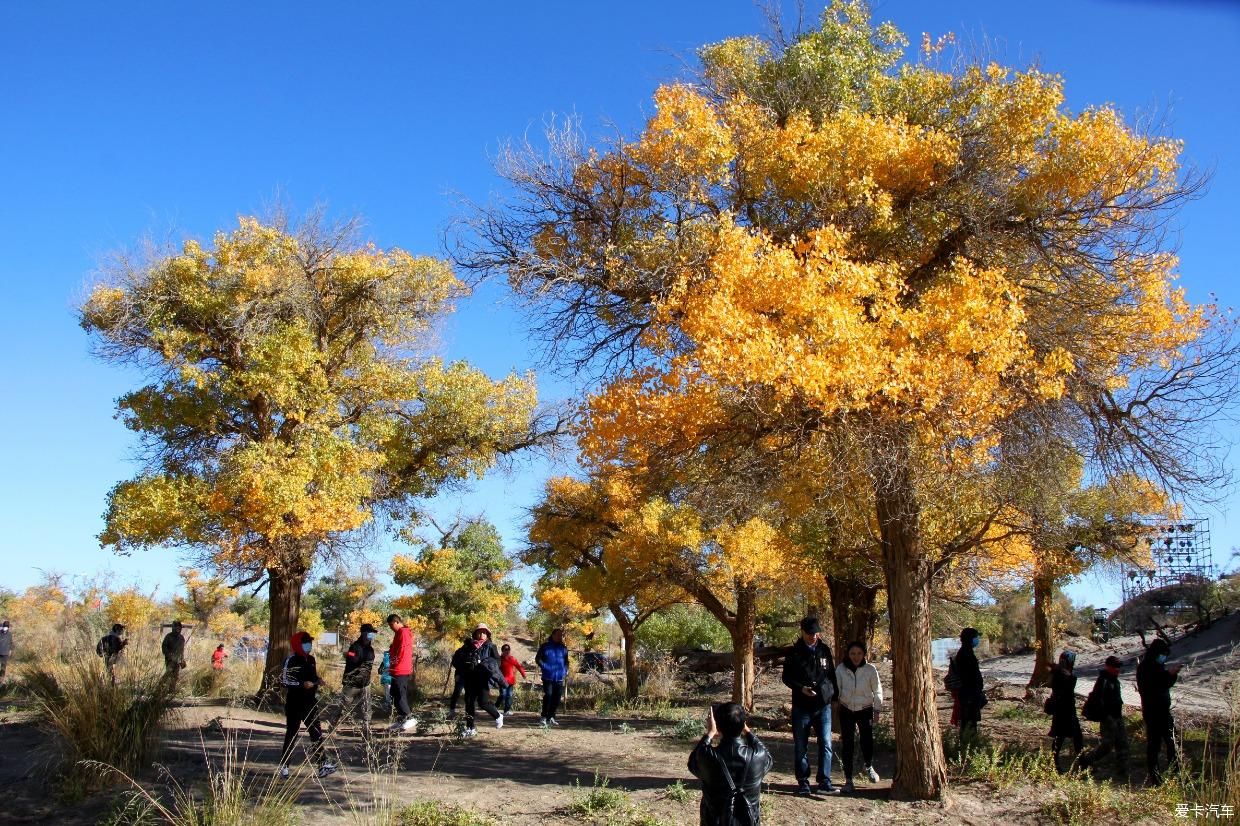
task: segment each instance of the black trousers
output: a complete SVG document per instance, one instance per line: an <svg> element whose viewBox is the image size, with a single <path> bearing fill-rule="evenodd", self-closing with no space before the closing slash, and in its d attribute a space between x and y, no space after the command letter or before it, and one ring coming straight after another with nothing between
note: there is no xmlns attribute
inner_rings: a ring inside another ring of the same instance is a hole
<svg viewBox="0 0 1240 826"><path fill-rule="evenodd" d="M541 717L545 720L554 717L562 700L564 689L564 680L549 680L543 679L543 699Z"/></svg>
<svg viewBox="0 0 1240 826"><path fill-rule="evenodd" d="M484 681L465 685L465 723L468 728L473 728L475 724L475 716L477 708L480 707L489 714L492 719L500 718L500 712L490 697L489 684Z"/></svg>
<svg viewBox="0 0 1240 826"><path fill-rule="evenodd" d="M455 713L456 709L465 690L465 681L459 670L454 677L453 689L449 704L449 713Z"/></svg>
<svg viewBox="0 0 1240 826"><path fill-rule="evenodd" d="M309 762L314 763L318 761L321 750L321 743L323 736L315 697L307 699L297 698L291 699L285 703L286 727L280 765L287 765L291 757L291 752L301 726L304 722L311 740L312 746L308 755Z"/></svg>
<svg viewBox="0 0 1240 826"><path fill-rule="evenodd" d="M1159 765L1160 752L1165 743L1168 756L1168 769L1173 768L1179 760L1174 740L1173 719L1170 710L1155 709L1147 710L1143 708L1143 719L1145 726L1147 745L1146 753L1147 775L1156 781L1162 780Z"/></svg>
<svg viewBox="0 0 1240 826"><path fill-rule="evenodd" d="M409 702L411 675L392 675L392 700L400 720L408 718L411 713Z"/></svg>
<svg viewBox="0 0 1240 826"><path fill-rule="evenodd" d="M839 713L841 732L841 750L844 774L846 781L853 776L853 763L855 740L858 730L860 734L860 747L865 767L872 766L873 756L873 708L868 708L853 712L841 703Z"/></svg>

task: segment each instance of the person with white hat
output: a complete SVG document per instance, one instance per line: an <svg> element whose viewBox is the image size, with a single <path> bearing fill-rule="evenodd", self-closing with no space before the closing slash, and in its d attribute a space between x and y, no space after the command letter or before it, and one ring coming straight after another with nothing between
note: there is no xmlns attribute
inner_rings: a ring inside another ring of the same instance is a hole
<svg viewBox="0 0 1240 826"><path fill-rule="evenodd" d="M504 718L490 697L490 687L502 685L504 681L500 668L498 651L491 640L491 631L485 623L479 623L473 631L472 647L464 658L465 688L465 704L466 712L464 736L476 736L475 719L476 708L480 707L490 715L498 728L503 728Z"/></svg>

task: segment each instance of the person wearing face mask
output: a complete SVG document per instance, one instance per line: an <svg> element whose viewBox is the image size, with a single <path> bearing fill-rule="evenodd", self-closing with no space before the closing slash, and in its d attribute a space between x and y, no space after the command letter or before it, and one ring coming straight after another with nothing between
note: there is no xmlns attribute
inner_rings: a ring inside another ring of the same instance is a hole
<svg viewBox="0 0 1240 826"><path fill-rule="evenodd" d="M878 782L880 778L873 766L873 724L877 721L883 700L880 677L874 665L866 661L866 647L860 640L849 643L845 657L836 668L836 681L839 688L841 749L845 782L842 791L848 793L854 792L853 773L854 744L858 730L865 773L872 784Z"/></svg>
<svg viewBox="0 0 1240 826"><path fill-rule="evenodd" d="M285 708L286 726L283 748L280 760L280 775L288 778L292 748L303 722L307 729L312 743L308 758L310 763L317 762L322 752L321 743L323 736L317 708L317 692L320 682L315 659L312 655L312 638L306 631L298 631L290 638L291 652L284 662L280 681L286 690ZM316 772L320 778L328 776L337 770L337 764L329 759L324 759Z"/></svg>
<svg viewBox="0 0 1240 826"><path fill-rule="evenodd" d="M494 720L497 729L503 728L504 716L490 699L490 687L498 687L504 684L499 661L499 653L492 641L491 630L484 624L480 622L473 632L472 650L466 659L467 672L465 676L465 736L476 736L475 717L477 708L481 707Z"/></svg>
<svg viewBox="0 0 1240 826"><path fill-rule="evenodd" d="M1122 663L1116 656L1109 656L1105 661L1104 666L1097 679L1084 708L1086 719L1099 721L1100 727L1100 744L1082 755L1077 762L1083 768L1096 764L1114 750L1120 776L1127 776L1128 754L1128 738L1123 716L1123 701L1119 678ZM1091 714L1091 706L1096 710Z"/></svg>
<svg viewBox="0 0 1240 826"><path fill-rule="evenodd" d="M960 634L961 647L954 659L954 669L959 681L957 692L959 704L958 724L961 738L976 736L981 717L981 708L988 703L984 693L984 683L975 651L981 642L981 635L975 628L965 627Z"/></svg>
<svg viewBox="0 0 1240 826"><path fill-rule="evenodd" d="M12 654L13 648L13 639L9 620L0 621L0 680L4 680L7 670L7 664Z"/></svg>
<svg viewBox="0 0 1240 826"><path fill-rule="evenodd" d="M1059 753L1065 740L1070 739L1073 746L1073 760L1079 758L1083 748L1083 734L1078 715L1075 699L1075 688L1077 680L1074 670L1076 653L1066 649L1060 656L1057 664L1051 671L1051 693L1046 705L1051 710L1052 720L1049 735L1052 739L1052 758L1059 771Z"/></svg>
<svg viewBox="0 0 1240 826"><path fill-rule="evenodd" d="M1159 638L1150 643L1137 668L1137 687L1141 697L1142 713L1147 739L1147 782L1154 786L1162 783L1162 774L1159 768L1159 758L1164 743L1168 756L1168 769L1173 771L1178 763L1178 756L1174 741L1170 689L1176 683L1181 665L1166 665L1171 650L1166 640Z"/></svg>
<svg viewBox="0 0 1240 826"><path fill-rule="evenodd" d="M372 711L370 689L372 680L375 657L373 642L377 635L377 630L371 623L365 623L360 628L358 638L350 645L345 654L345 660L341 691L340 716L352 716L362 722L363 735L369 737Z"/></svg>

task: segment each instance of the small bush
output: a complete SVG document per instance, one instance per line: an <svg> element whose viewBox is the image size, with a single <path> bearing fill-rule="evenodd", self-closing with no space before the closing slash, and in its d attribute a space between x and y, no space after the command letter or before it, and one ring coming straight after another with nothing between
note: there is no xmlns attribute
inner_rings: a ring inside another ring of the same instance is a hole
<svg viewBox="0 0 1240 826"><path fill-rule="evenodd" d="M579 782L574 782L574 800L568 805L568 813L578 817L594 817L602 815L614 815L626 811L630 805L629 794L622 789L609 787L609 779L596 773L592 787L583 791Z"/></svg>
<svg viewBox="0 0 1240 826"><path fill-rule="evenodd" d="M674 725L660 729L660 734L684 741L695 741L704 734L704 725L701 719L695 716L683 716L675 721Z"/></svg>
<svg viewBox="0 0 1240 826"><path fill-rule="evenodd" d="M113 686L104 673L101 661L83 656L68 662L52 661L34 664L26 670L25 687L32 697L41 724L55 733L63 751L64 789L72 795L97 789L114 781L113 773L90 769L83 765L91 761L133 775L152 763L162 731L172 710L172 699L159 674L128 675Z"/></svg>
<svg viewBox="0 0 1240 826"><path fill-rule="evenodd" d="M497 822L468 808L445 804L434 801L422 801L403 807L395 812L390 826L492 826Z"/></svg>
<svg viewBox="0 0 1240 826"><path fill-rule="evenodd" d="M1033 722L1048 719L1040 707L1021 703L1016 703L1000 709L995 716L1000 719Z"/></svg>
<svg viewBox="0 0 1240 826"><path fill-rule="evenodd" d="M681 780L677 780L676 782L668 786L663 795L668 799L678 803L684 803L689 802L692 798L693 794L691 790L687 788Z"/></svg>

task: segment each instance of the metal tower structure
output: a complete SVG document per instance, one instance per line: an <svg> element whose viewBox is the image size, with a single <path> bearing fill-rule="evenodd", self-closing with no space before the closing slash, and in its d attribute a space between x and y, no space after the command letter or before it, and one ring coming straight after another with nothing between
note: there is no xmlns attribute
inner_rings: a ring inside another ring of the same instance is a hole
<svg viewBox="0 0 1240 826"><path fill-rule="evenodd" d="M1182 518L1174 521L1164 519L1147 521L1145 532L1139 541L1149 550L1150 568L1130 567L1125 573L1122 585L1124 603L1146 592L1169 586L1207 582L1217 577L1213 561L1208 518Z"/></svg>

